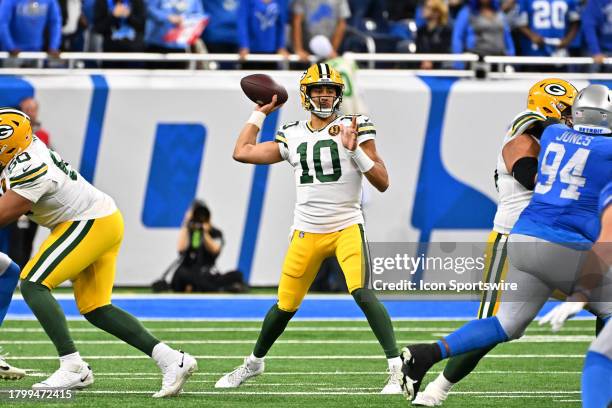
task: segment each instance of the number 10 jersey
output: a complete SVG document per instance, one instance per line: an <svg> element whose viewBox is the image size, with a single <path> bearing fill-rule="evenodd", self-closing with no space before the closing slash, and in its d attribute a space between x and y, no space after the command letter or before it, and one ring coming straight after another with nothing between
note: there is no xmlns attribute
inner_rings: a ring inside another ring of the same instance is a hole
<svg viewBox="0 0 612 408"><path fill-rule="evenodd" d="M320 130L314 130L307 121L292 122L285 125L277 132L275 140L278 144L281 156L293 166L297 195L292 229L312 233L327 233L341 230L355 224L362 224L364 221L361 207L363 175L348 154L342 143L340 133L340 125L350 127L353 116L347 115L339 117ZM357 115L357 140L359 144L375 138L376 130L369 118L362 115Z"/></svg>

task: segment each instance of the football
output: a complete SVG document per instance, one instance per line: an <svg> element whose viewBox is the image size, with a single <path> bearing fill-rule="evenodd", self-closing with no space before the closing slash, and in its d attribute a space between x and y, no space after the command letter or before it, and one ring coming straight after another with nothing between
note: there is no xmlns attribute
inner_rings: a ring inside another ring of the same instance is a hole
<svg viewBox="0 0 612 408"><path fill-rule="evenodd" d="M275 82L270 76L263 74L253 74L242 78L240 84L243 91L249 99L259 105L264 105L271 102L273 95L277 94L277 105L285 103L288 98L287 90L281 85Z"/></svg>

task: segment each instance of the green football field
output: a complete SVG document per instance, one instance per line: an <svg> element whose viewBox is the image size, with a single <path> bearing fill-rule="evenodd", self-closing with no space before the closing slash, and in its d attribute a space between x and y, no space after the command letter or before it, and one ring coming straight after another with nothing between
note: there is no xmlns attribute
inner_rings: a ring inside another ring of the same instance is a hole
<svg viewBox="0 0 612 408"><path fill-rule="evenodd" d="M196 356L199 362L199 370L186 385L182 396L164 400L156 400L150 397L161 385L161 377L154 363L147 357L83 321L74 321L70 323L78 349L94 370L95 385L78 393L74 400L56 403L45 401L43 406L114 407L159 407L163 406L196 407L405 407L409 404L400 395L384 396L378 394L386 379L386 362L373 335L363 321L293 321L272 350L266 361L266 373L248 382L237 390L216 390L213 385L221 375L240 364L243 358L251 352L260 324L254 321L204 322L153 321L144 323L159 338ZM569 321L560 334L552 334L548 328L532 325L520 341L499 346L481 362L477 370L456 387L444 407L580 407L580 375L584 354L593 337L594 323L590 321ZM20 381L0 382L2 389L25 389L52 373L58 365L54 348L36 321L6 321L0 331L0 346L11 355L6 359L14 365L28 370L28 377ZM433 341L463 323L457 321L396 321L395 325L399 343ZM5 394L0 403L18 407L41 406L41 402L8 401ZM426 380L432 380L443 367L443 363L434 367Z"/></svg>

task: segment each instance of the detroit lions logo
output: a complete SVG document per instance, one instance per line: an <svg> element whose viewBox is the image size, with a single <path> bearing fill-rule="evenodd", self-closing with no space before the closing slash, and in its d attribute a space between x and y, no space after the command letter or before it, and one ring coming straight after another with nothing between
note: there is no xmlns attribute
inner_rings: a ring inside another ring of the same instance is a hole
<svg viewBox="0 0 612 408"><path fill-rule="evenodd" d="M12 127L9 125L0 125L0 140L6 139L13 135L14 131L13 127Z"/></svg>

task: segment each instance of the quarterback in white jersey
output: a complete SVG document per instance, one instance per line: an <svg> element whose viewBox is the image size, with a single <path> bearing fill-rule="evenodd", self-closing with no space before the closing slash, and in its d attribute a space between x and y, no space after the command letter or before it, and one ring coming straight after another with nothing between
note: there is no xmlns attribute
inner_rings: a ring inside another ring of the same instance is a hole
<svg viewBox="0 0 612 408"><path fill-rule="evenodd" d="M0 227L25 215L51 230L49 237L44 241L37 253L26 265L20 275L22 296L56 347L61 366L48 378L32 386L36 390L79 389L92 385L94 381L92 369L80 356L70 335L62 309L50 292L63 282L71 281L77 306L81 314L91 323L152 357L163 372L162 388L154 397L165 397L179 394L185 381L197 368L196 360L187 354L172 349L155 338L132 316L111 304L111 299L116 267L116 260L123 238L123 218L113 199L90 184L55 152L50 150L32 134L30 118L20 110L0 107Z"/></svg>
<svg viewBox="0 0 612 408"><path fill-rule="evenodd" d="M300 81L300 91L302 106L311 113L309 121L290 122L278 131L274 142L257 143L257 135L267 114L278 108L275 95L268 105L257 107L241 132L234 151L234 160L255 164L271 164L287 160L293 168L297 195L292 237L283 265L278 291L278 301L268 312L252 354L246 358L244 364L222 377L216 384L216 388L236 388L247 379L263 373L264 357L298 309L325 258L336 256L346 280L349 291L366 316L388 360L389 378L381 393L400 394L401 361L390 319L384 306L367 286L369 280L370 264L361 208L361 192L363 176L382 193L388 186L388 176L383 161L376 152L375 141L376 130L369 118L360 115L344 116L338 111L342 100L344 85L341 75L327 64L317 63L304 72Z"/></svg>

